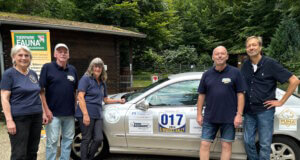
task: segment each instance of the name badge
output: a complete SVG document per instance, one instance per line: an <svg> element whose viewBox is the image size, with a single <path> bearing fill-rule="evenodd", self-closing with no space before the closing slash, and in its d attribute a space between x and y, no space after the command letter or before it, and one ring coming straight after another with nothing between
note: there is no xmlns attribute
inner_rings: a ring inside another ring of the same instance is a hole
<svg viewBox="0 0 300 160"><path fill-rule="evenodd" d="M231 82L231 79L229 78L223 78L222 81L224 84L227 84Z"/></svg>

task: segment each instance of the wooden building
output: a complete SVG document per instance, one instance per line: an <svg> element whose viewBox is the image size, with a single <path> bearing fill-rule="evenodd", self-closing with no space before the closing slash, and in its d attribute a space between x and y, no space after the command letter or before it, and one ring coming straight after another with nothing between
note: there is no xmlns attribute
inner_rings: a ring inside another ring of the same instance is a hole
<svg viewBox="0 0 300 160"><path fill-rule="evenodd" d="M121 69L120 62L122 61L120 53L125 53L120 50L120 44L125 42L130 45L130 41L134 38L146 38L145 34L130 31L112 26L103 25L79 22L63 20L44 18L24 15L0 12L0 53L1 72L1 76L4 70L12 66L11 61L10 52L12 45L11 30L50 30L50 37L52 60L54 60L53 53L54 46L58 43L64 43L69 47L70 53L70 58L69 63L75 66L78 71L80 78L84 73L87 68L90 61L95 57L100 57L107 66L108 80L108 90L109 94L120 92L120 73ZM127 59L129 59L128 68L132 63L132 49L128 47Z"/></svg>

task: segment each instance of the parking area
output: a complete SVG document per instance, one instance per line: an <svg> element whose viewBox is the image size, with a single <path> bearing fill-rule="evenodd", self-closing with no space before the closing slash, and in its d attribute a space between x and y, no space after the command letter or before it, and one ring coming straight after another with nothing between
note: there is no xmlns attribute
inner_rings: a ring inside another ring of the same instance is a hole
<svg viewBox="0 0 300 160"><path fill-rule="evenodd" d="M10 158L10 149L11 151L9 137L7 133L6 127L4 123L5 122L0 122L0 151L1 149L0 156L1 157L0 159L5 160L9 160ZM38 160L45 160L45 145L46 143L45 138L41 138L38 154Z"/></svg>
<svg viewBox="0 0 300 160"><path fill-rule="evenodd" d="M183 157L176 157L162 156L158 156L140 155L112 154L105 158L105 160L181 160L182 158ZM0 154L1 160L9 160L10 158L10 143L6 128L4 122L0 122L0 150L1 150ZM45 160L45 150L46 140L45 138L41 138L38 154L38 160ZM186 160L197 160L197 158L184 158Z"/></svg>

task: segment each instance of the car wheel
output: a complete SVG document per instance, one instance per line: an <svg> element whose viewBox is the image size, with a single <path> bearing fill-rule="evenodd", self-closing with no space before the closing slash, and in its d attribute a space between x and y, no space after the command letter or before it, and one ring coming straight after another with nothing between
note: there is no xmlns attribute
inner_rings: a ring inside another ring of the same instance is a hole
<svg viewBox="0 0 300 160"><path fill-rule="evenodd" d="M299 160L300 158L300 149L298 144L292 139L288 137L273 137L273 141L271 145L271 152L270 159L273 160L279 160L283 159L294 160Z"/></svg>
<svg viewBox="0 0 300 160"><path fill-rule="evenodd" d="M74 160L79 160L81 159L80 144L81 146L82 135L80 129L78 131L77 129L74 137L73 140L71 147L71 158ZM108 144L106 139L104 135L104 141L103 139L102 143L98 149L98 150L95 155L95 159L99 159L105 157L108 153Z"/></svg>

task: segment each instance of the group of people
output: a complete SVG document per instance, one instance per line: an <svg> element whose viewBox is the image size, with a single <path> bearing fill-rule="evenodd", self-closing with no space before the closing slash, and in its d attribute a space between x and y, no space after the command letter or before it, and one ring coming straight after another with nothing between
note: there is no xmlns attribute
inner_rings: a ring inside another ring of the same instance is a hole
<svg viewBox="0 0 300 160"><path fill-rule="evenodd" d="M39 79L37 74L29 68L32 58L31 50L27 46L15 45L11 51L11 55L13 66L5 71L2 77L0 86L1 92L1 100L6 122L11 145L11 160L32 160L37 159L37 153L39 146L42 124L46 125L46 160L56 160L57 154L57 144L61 136L61 149L60 160L70 160L71 146L75 131L75 116L79 121L82 134L81 155L81 159L85 160L89 160L93 159L96 152L103 139L102 130L102 119L101 114L102 106L102 102L109 103L125 103L125 99L110 99L107 95L106 81L107 75L104 66L104 62L98 57L93 59L90 63L84 76L78 81L78 76L75 67L69 64L68 61L70 56L69 49L66 44L60 43L54 47L54 53L55 61L43 65Z"/></svg>
<svg viewBox="0 0 300 160"><path fill-rule="evenodd" d="M61 151L60 160L70 160L71 145L75 132L75 117L79 120L82 135L81 150L81 160L92 160L103 140L102 129L102 102L109 103L125 103L125 99L108 99L106 86L107 74L104 67L104 62L98 57L91 61L85 73L79 81L76 68L68 63L70 55L68 46L60 42L54 49L54 56L56 60L43 66L39 77L33 70L29 69L32 57L29 47L17 45L12 48L11 55L13 66L5 71L0 84L1 92L1 100L11 145L11 160L36 159L42 126L42 124L46 124L46 160L56 160L57 144L61 136ZM202 138L199 155L201 160L209 160L210 146L214 140L218 129L221 133L222 149L221 160L229 160L231 156L232 144L235 138L235 129L243 123L244 133L245 149L249 160L270 160L270 147L272 140L273 126L275 107L280 107L285 103L299 84L298 78L273 59L262 54L262 37L251 36L246 39L246 51L249 57L244 63L241 70L227 64L228 52L224 46L219 46L214 49L212 55L214 66L203 74L198 90L199 94L197 106L197 121L202 127ZM277 83L289 82L288 88L282 99L276 100L275 93ZM258 131L259 141L259 152L257 152L255 141L256 131ZM206 102L204 115L202 115L204 102Z"/></svg>
<svg viewBox="0 0 300 160"><path fill-rule="evenodd" d="M197 121L202 127L202 138L199 155L201 160L209 160L210 150L210 145L214 140L218 130L220 130L221 136L221 145L222 149L221 156L221 160L230 160L232 149L232 143L235 138L235 128L238 128L242 123L244 130L244 144L248 160L270 160L271 147L273 130L275 107L281 107L292 94L299 84L299 79L275 60L262 54L262 38L257 36L252 36L247 38L246 43L246 50L248 57L243 64L241 70L231 66L226 63L229 57L225 46L219 46L214 49L212 55L212 59L214 62L214 66L203 74L201 81L198 88L199 93L197 107ZM275 94L277 82L283 83L288 82L289 84L286 92L280 100L277 100ZM256 149L256 132L258 133L259 141L259 147ZM206 102L204 116L203 115L203 108L204 102ZM244 115L244 121L242 117Z"/></svg>

